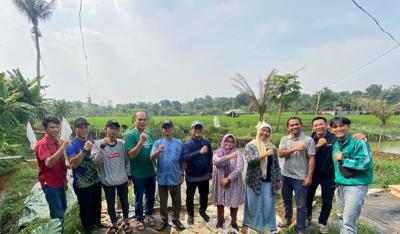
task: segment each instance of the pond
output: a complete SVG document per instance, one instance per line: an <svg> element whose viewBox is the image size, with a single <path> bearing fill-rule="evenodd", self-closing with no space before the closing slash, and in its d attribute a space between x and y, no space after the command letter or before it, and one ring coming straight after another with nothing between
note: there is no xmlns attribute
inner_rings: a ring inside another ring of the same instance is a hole
<svg viewBox="0 0 400 234"><path fill-rule="evenodd" d="M399 154L400 154L400 141L387 141L385 142L381 142L380 145L380 151L388 153ZM369 143L373 151L374 150L378 150L378 142L371 142Z"/></svg>

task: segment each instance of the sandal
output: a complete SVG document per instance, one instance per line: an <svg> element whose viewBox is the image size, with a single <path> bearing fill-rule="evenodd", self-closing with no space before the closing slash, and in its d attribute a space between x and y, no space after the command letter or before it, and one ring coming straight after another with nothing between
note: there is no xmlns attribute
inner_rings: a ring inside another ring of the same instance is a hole
<svg viewBox="0 0 400 234"><path fill-rule="evenodd" d="M144 231L145 229L145 227L142 221L138 221L136 225L137 232L138 231Z"/></svg>
<svg viewBox="0 0 400 234"><path fill-rule="evenodd" d="M249 227L247 225L243 225L242 230L241 228L241 232L245 234L249 233Z"/></svg>
<svg viewBox="0 0 400 234"><path fill-rule="evenodd" d="M132 229L131 228L130 223L124 223L123 226L122 226L125 233L128 234L132 233Z"/></svg>
<svg viewBox="0 0 400 234"><path fill-rule="evenodd" d="M156 225L156 221L152 215L147 215L145 219L148 224L152 227Z"/></svg>
<svg viewBox="0 0 400 234"><path fill-rule="evenodd" d="M118 232L118 227L114 226L112 226L108 229L107 234L114 234Z"/></svg>

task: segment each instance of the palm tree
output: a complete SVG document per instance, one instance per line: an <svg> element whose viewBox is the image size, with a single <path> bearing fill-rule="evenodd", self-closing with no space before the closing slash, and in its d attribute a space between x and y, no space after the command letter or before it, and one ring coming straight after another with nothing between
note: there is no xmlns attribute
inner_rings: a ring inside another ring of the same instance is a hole
<svg viewBox="0 0 400 234"><path fill-rule="evenodd" d="M276 71L274 68L269 75L263 80L260 80L258 86L259 91L258 96L257 96L248 83L245 77L238 73L235 74L235 77L231 78L232 82L233 81L232 85L242 93L246 95L251 101L255 109L259 114L259 120L260 122L264 120L264 114L266 110L267 106L267 102L269 98L269 93L271 82L272 77L275 75Z"/></svg>
<svg viewBox="0 0 400 234"><path fill-rule="evenodd" d="M29 19L27 20L33 24L31 32L36 50L37 54L36 60L37 82L39 89L42 88L40 80L41 76L40 71L40 64L41 54L40 49L39 38L41 35L39 28L39 20L47 20L51 17L56 6L56 0L51 0L49 3L44 0L14 0L14 3L17 9Z"/></svg>
<svg viewBox="0 0 400 234"><path fill-rule="evenodd" d="M278 107L277 113L278 117L277 118L277 122L276 131L278 131L280 122L281 115L284 103L287 103L297 99L300 94L300 82L296 79L299 77L295 74L286 74L284 75L274 75L271 81L270 94L271 100L277 103Z"/></svg>
<svg viewBox="0 0 400 234"><path fill-rule="evenodd" d="M72 108L71 104L63 99L64 100L55 100L52 104L52 109L53 115L54 115L60 119L67 116L71 110Z"/></svg>

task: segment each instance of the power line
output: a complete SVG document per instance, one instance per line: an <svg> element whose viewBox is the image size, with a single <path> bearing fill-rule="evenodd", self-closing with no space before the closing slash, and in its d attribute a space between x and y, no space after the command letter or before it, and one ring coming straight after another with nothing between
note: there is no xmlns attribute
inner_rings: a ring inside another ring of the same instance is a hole
<svg viewBox="0 0 400 234"><path fill-rule="evenodd" d="M380 29L382 31L386 34L394 41L398 44L400 44L400 42L396 39L394 37L391 33L388 32L384 29L383 28L380 24L377 19L368 12L354 0L351 1L360 9L370 17Z"/></svg>
<svg viewBox="0 0 400 234"><path fill-rule="evenodd" d="M82 47L84 55L86 67L86 77L88 85L89 105L90 103L91 105L91 90L90 86L89 71L88 60L85 45L84 36L83 36L81 19L82 5L83 4L82 0L80 0L79 17L79 25L81 37L82 45Z"/></svg>

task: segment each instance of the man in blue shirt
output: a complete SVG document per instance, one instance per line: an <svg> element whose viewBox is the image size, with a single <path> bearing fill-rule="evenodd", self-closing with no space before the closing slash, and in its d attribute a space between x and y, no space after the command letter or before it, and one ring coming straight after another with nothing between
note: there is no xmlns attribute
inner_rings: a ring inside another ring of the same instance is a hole
<svg viewBox="0 0 400 234"><path fill-rule="evenodd" d="M172 221L178 231L184 230L185 228L179 219L180 215L181 201L181 189L180 185L183 183L184 177L184 171L183 171L181 158L182 144L180 140L173 138L173 130L174 130L172 121L168 120L164 120L161 125L161 129L163 137L155 142L152 148L150 159L156 164L157 171L156 172L160 201L160 214L162 221L160 225L156 230L161 231L169 226L168 219L168 209L167 205L168 197L168 192L170 193L172 201L173 211Z"/></svg>
<svg viewBox="0 0 400 234"><path fill-rule="evenodd" d="M79 117L74 122L74 131L75 135L66 151L66 155L68 156L70 164L73 170L73 187L77 197L80 208L80 215L82 226L88 230L92 230L95 226L100 227L101 225L101 184L96 167L91 157L90 157L93 144L92 140L88 138L88 126L89 124L86 119Z"/></svg>

